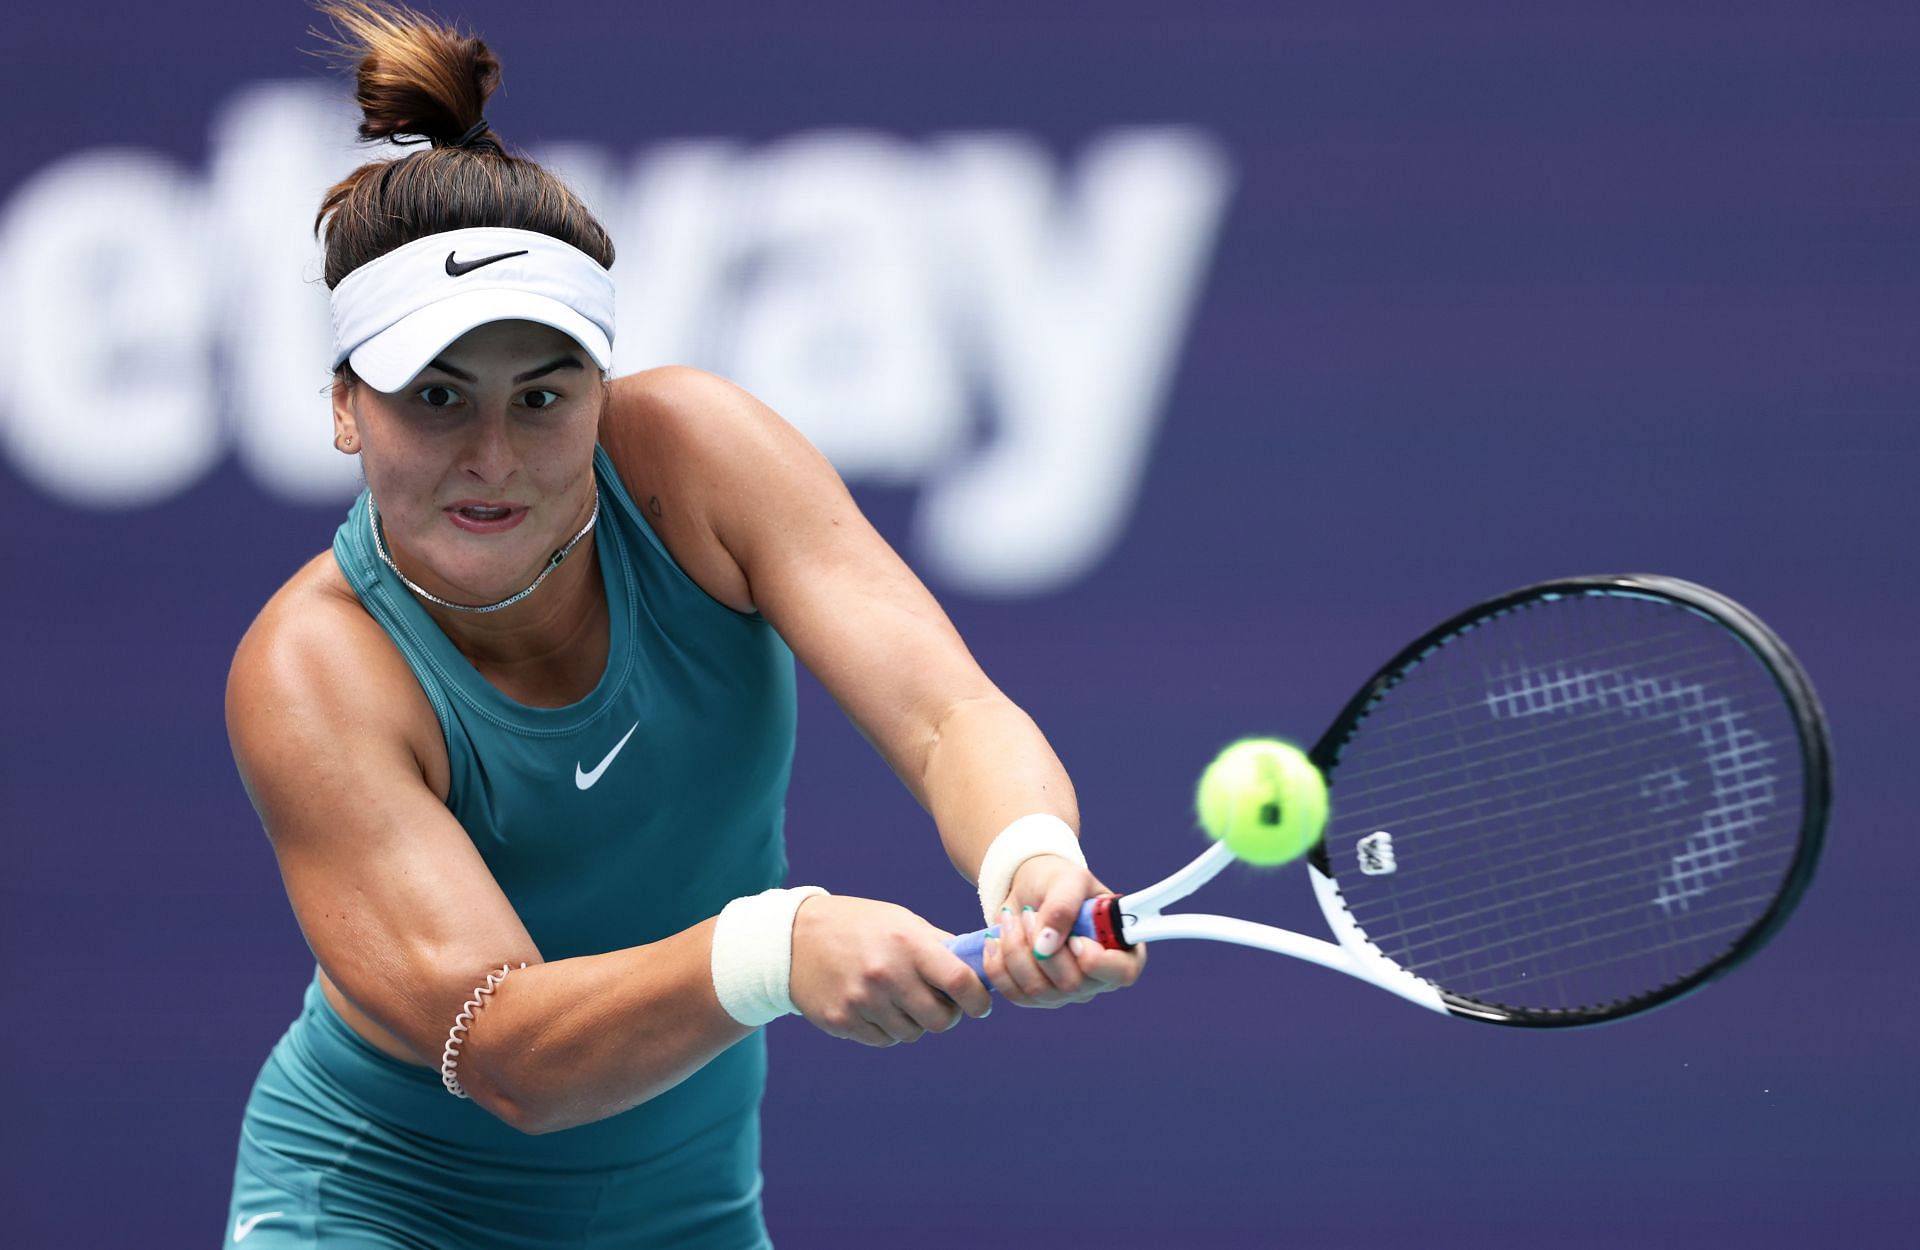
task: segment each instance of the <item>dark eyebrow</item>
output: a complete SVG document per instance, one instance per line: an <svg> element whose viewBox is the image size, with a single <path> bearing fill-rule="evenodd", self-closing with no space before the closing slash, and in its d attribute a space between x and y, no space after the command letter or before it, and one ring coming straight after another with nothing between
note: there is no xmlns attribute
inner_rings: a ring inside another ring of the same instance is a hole
<svg viewBox="0 0 1920 1250"><path fill-rule="evenodd" d="M577 356L567 355L540 367L515 376L511 382L518 384L533 380L558 370L569 369L582 370L585 366ZM446 373L468 383L477 382L475 375L454 367L437 358L426 367Z"/></svg>

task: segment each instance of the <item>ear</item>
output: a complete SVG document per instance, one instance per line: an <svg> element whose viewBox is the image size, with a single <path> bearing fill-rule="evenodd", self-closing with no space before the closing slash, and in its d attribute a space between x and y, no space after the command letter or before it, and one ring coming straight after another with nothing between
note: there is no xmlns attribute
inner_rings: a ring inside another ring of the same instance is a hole
<svg viewBox="0 0 1920 1250"><path fill-rule="evenodd" d="M354 406L354 384L348 380L347 373L343 369L335 378L331 391L335 448L345 454L357 454L363 445L357 426L357 419Z"/></svg>

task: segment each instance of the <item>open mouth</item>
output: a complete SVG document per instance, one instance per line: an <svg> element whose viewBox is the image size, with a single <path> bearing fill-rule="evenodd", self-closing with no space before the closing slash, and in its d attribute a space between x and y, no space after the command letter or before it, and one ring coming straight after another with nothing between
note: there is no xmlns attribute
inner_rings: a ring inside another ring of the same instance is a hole
<svg viewBox="0 0 1920 1250"><path fill-rule="evenodd" d="M526 509L512 505L471 502L453 506L446 509L446 513L456 526L473 532L496 532L514 527L526 514Z"/></svg>

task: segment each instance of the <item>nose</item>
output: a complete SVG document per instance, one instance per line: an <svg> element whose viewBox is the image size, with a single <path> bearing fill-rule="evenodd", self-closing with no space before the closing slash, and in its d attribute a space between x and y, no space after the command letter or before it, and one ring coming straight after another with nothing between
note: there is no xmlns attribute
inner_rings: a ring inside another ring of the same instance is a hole
<svg viewBox="0 0 1920 1250"><path fill-rule="evenodd" d="M503 485L515 469L516 457L508 432L507 418L504 411L488 412L470 424L470 436L463 450L463 470L472 480L491 486Z"/></svg>

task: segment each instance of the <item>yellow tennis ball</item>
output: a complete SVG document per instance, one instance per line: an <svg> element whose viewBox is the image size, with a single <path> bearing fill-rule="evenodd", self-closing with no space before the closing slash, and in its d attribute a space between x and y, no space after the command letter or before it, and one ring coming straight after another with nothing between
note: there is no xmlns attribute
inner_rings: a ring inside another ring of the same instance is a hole
<svg viewBox="0 0 1920 1250"><path fill-rule="evenodd" d="M1275 739L1251 738L1237 741L1222 751L1204 771L1196 791L1196 810L1201 828L1244 862L1265 867L1286 863L1306 852L1319 839L1328 814L1328 794L1323 776L1299 749Z"/></svg>

